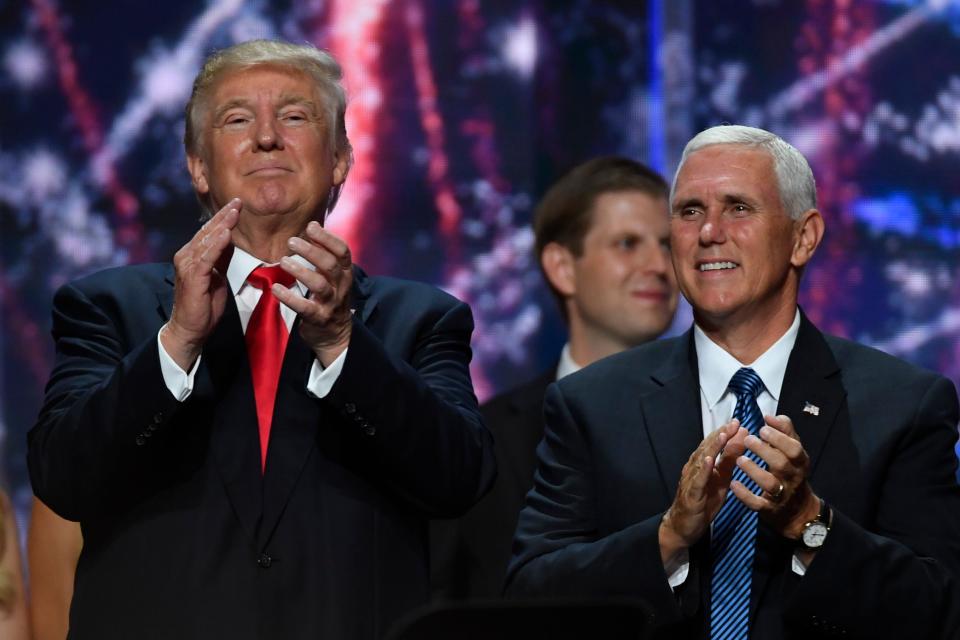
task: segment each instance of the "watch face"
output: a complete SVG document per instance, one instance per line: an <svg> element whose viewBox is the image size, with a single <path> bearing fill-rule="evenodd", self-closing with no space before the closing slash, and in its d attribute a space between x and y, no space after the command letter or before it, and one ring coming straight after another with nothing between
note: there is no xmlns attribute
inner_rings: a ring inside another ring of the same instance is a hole
<svg viewBox="0 0 960 640"><path fill-rule="evenodd" d="M823 543L827 535L828 529L824 523L820 522L814 522L807 525L802 534L802 540L804 545L809 548L819 548Z"/></svg>

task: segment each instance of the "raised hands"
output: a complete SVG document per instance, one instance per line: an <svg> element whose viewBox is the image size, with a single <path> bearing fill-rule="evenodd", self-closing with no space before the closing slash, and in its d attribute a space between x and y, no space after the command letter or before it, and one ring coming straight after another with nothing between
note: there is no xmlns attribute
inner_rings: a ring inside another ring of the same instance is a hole
<svg viewBox="0 0 960 640"><path fill-rule="evenodd" d="M662 559L665 566L671 564L680 552L696 543L708 530L711 522L721 508L731 482L732 473L738 459L745 451L744 441L748 433L736 420L732 420L705 438L689 458L682 471L674 502L664 515L658 532Z"/></svg>
<svg viewBox="0 0 960 640"><path fill-rule="evenodd" d="M351 253L346 243L314 221L309 223L302 237L290 238L288 245L289 249L302 257L315 267L316 272L287 257L283 258L280 263L283 269L294 276L308 288L310 293L304 298L297 292L275 285L272 291L278 299L298 313L301 319L300 334L324 367L329 366L349 344L351 329L350 293L353 280Z"/></svg>
<svg viewBox="0 0 960 640"><path fill-rule="evenodd" d="M161 331L160 339L167 353L185 371L190 369L200 354L206 340L223 315L229 291L226 272L232 253L231 232L237 224L242 203L239 199L233 199L215 214L174 256L175 280L174 305L170 320Z"/></svg>
<svg viewBox="0 0 960 640"><path fill-rule="evenodd" d="M739 482L731 482L731 489L738 499L757 513L785 538L798 539L803 531L804 524L815 519L820 511L820 503L807 482L809 467L809 458L801 443L789 417L782 416L764 416L766 425L759 430L759 437L750 435L744 441L747 448L755 453L767 463L766 470L745 456L740 456L737 461L738 466L765 491L760 495L755 495Z"/></svg>

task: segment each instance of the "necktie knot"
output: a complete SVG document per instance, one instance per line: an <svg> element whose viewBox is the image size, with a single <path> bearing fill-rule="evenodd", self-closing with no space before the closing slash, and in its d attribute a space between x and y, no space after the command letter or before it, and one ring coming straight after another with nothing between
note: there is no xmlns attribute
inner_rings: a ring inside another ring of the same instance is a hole
<svg viewBox="0 0 960 640"><path fill-rule="evenodd" d="M263 291L269 290L273 284L278 283L288 289L295 281L295 277L282 269L278 264L273 266L260 266L253 270L247 278L247 282L252 286Z"/></svg>
<svg viewBox="0 0 960 640"><path fill-rule="evenodd" d="M764 385L762 380L753 369L744 367L737 371L731 379L728 387L740 400L746 395L749 400L755 400L763 389Z"/></svg>

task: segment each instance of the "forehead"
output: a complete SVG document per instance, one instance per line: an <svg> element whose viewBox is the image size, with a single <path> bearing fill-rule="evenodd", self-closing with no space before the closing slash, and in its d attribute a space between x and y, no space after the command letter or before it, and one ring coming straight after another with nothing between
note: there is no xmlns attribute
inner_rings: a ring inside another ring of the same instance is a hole
<svg viewBox="0 0 960 640"><path fill-rule="evenodd" d="M674 202L682 196L703 195L701 191L716 192L716 195L723 195L732 191L765 191L771 189L776 190L776 178L771 155L766 151L742 145L720 144L706 147L690 154L687 158L677 176Z"/></svg>
<svg viewBox="0 0 960 640"><path fill-rule="evenodd" d="M629 230L639 233L659 233L666 234L669 227L668 206L665 198L654 196L640 190L625 190L601 193L597 196L592 207L589 231L610 232Z"/></svg>
<svg viewBox="0 0 960 640"><path fill-rule="evenodd" d="M312 77L304 71L286 65L270 64L261 64L253 66L226 70L214 82L211 93L211 104L214 108L232 101L241 101L280 100L291 97L301 97L317 101L321 100L321 93Z"/></svg>

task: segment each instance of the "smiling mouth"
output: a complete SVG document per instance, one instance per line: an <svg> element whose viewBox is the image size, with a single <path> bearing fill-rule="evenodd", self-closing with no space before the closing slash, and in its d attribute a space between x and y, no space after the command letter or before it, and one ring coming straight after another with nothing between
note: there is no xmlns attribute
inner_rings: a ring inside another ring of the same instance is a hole
<svg viewBox="0 0 960 640"><path fill-rule="evenodd" d="M714 262L706 262L698 265L698 270L701 272L727 270L737 268L739 264L729 261L716 261Z"/></svg>
<svg viewBox="0 0 960 640"><path fill-rule="evenodd" d="M262 167L251 170L245 175L277 175L291 172L286 167L269 166L267 167Z"/></svg>

